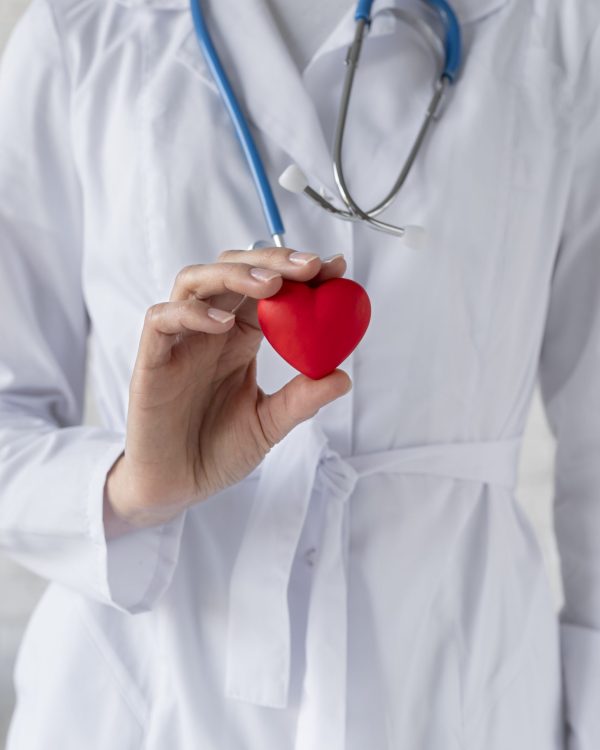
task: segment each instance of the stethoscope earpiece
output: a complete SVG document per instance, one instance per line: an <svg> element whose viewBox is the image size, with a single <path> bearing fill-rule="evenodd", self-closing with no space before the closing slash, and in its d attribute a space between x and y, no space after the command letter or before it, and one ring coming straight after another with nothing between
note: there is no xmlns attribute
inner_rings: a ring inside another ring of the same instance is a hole
<svg viewBox="0 0 600 750"><path fill-rule="evenodd" d="M281 187L290 192L298 194L303 193L308 186L308 181L305 174L302 171L296 164L290 164L279 177L278 181Z"/></svg>
<svg viewBox="0 0 600 750"><path fill-rule="evenodd" d="M404 228L404 233L401 238L404 245L418 251L427 249L429 245L428 239L429 239L427 230L424 227L416 225L409 225Z"/></svg>

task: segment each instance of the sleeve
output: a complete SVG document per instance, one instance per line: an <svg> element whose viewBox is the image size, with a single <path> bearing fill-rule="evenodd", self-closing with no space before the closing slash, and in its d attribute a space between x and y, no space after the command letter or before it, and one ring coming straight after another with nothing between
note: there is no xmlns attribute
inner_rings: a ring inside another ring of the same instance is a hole
<svg viewBox="0 0 600 750"><path fill-rule="evenodd" d="M88 321L81 285L82 200L70 140L70 84L53 9L47 0L33 0L12 32L0 66L0 550L35 573L109 605L131 613L150 609L169 585L177 561L185 513L167 525L117 534L111 533L102 521L106 474L124 449L124 434L82 424Z"/></svg>
<svg viewBox="0 0 600 750"><path fill-rule="evenodd" d="M576 95L579 127L575 137L573 169L562 237L554 269L549 307L540 359L540 386L548 421L556 439L554 487L554 523L560 559L565 600L560 615L561 644L568 743L569 750L597 750L600 746L600 178L600 38L597 31L587 50Z"/></svg>

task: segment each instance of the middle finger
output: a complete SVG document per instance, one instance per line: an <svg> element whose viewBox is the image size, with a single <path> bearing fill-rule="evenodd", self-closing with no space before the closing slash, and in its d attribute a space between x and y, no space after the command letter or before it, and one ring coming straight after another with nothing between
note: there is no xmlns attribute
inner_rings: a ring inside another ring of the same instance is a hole
<svg viewBox="0 0 600 750"><path fill-rule="evenodd" d="M216 263L194 265L183 268L177 275L170 297L171 301L184 300L192 296L202 299L207 299L213 296L233 292L259 299L270 296L280 288L282 281L282 275L274 270L259 268L242 263Z"/></svg>

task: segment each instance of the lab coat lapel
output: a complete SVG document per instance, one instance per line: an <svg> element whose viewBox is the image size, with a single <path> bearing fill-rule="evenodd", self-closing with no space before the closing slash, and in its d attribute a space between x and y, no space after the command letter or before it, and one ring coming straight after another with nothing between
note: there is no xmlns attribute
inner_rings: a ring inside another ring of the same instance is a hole
<svg viewBox="0 0 600 750"><path fill-rule="evenodd" d="M331 153L319 121L315 107L303 84L301 73L296 67L274 22L264 0L245 0L239 3L232 0L220 0L211 4L207 14L214 42L241 106L250 123L255 125L269 138L275 141L316 184L332 189ZM190 16L190 27L174 57L216 90L215 86L200 49Z"/></svg>
<svg viewBox="0 0 600 750"><path fill-rule="evenodd" d="M264 0L214 0L204 5L215 44L242 107L249 121L280 146L306 174L314 187L324 189L330 194L337 194L331 166L331 145L327 142L314 105L303 83L302 72L298 70ZM175 53L175 60L183 64L205 84L217 90L199 47L190 12L189 27ZM354 6L351 2L346 14L315 55L307 70L321 57L327 53L343 49L351 42L354 32ZM455 0L454 5L462 23L467 23L489 14L506 4L509 0ZM189 0L116 0L119 4L131 7L146 7L164 11L189 9ZM380 16L370 29L369 44L376 44L376 38L394 31L396 21L390 17ZM376 0L374 11L378 13L388 7L411 4L403 0ZM340 63L340 77L345 73Z"/></svg>

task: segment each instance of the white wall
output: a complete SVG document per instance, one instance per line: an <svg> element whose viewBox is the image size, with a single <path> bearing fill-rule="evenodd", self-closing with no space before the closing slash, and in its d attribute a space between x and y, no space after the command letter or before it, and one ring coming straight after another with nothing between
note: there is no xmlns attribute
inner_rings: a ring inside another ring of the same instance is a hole
<svg viewBox="0 0 600 750"><path fill-rule="evenodd" d="M1 50L16 20L28 3L28 0L0 0L0 48Z"/></svg>
<svg viewBox="0 0 600 750"><path fill-rule="evenodd" d="M520 467L519 497L533 521L540 540L556 594L557 607L561 599L561 592L558 575L558 561L553 537L550 511L552 488L551 476L553 453L553 444L546 425L539 399L537 394L530 417ZM16 650L28 616L43 590L44 585L42 581L0 556L0 748L3 747L7 725L13 703L12 681L11 677ZM0 0L0 51L14 23L29 0ZM88 407L88 421L94 419Z"/></svg>

